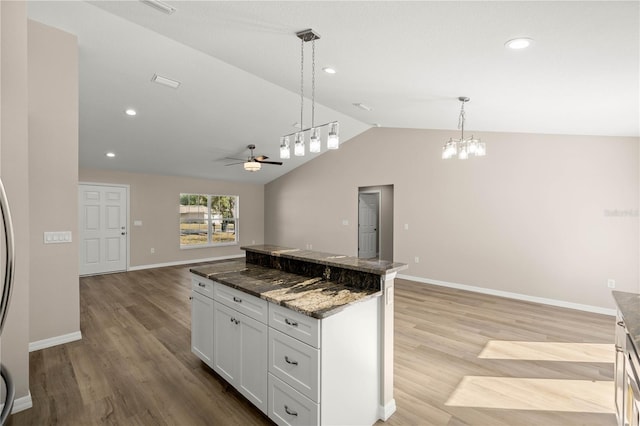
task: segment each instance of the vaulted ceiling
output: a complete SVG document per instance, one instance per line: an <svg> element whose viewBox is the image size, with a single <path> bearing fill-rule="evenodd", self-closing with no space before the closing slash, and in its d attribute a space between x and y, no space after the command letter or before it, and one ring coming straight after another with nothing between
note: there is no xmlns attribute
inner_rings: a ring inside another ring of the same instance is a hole
<svg viewBox="0 0 640 426"><path fill-rule="evenodd" d="M166 1L177 10L169 15L138 1L46 1L29 3L29 18L78 35L80 68L80 166L261 183L270 181L320 154L284 160L284 166L265 166L257 173L244 172L241 165L229 166L225 157L246 158L248 143L257 145L256 153L278 161L279 136L296 131L292 124L300 121L300 41L294 34L310 27L322 36L316 43L316 124L339 119L342 142L376 125L387 127L450 129L455 136L459 109L458 96L468 96L466 128L480 135L485 131L589 135L640 136L640 3L636 1L469 1L255 1ZM505 42L518 36L534 39L532 47L519 51L506 49ZM182 82L177 90L150 82L154 73ZM310 94L310 62L306 61L305 93ZM310 125L310 100L306 100L304 126ZM125 116L124 109L132 107L139 113L134 117ZM328 66L337 69L333 76L319 70ZM354 102L368 105L371 111L355 108ZM106 151L116 152L116 158L106 158Z"/></svg>

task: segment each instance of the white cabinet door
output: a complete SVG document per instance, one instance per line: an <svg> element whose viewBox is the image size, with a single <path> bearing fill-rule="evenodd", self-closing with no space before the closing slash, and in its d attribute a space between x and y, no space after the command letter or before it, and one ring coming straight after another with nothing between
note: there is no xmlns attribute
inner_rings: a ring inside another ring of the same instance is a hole
<svg viewBox="0 0 640 426"><path fill-rule="evenodd" d="M239 352L237 355L240 364L239 369L239 382L237 388L245 397L262 411L266 413L268 408L267 403L267 364L268 330L266 325L244 315L239 313L238 335L239 343Z"/></svg>
<svg viewBox="0 0 640 426"><path fill-rule="evenodd" d="M241 314L214 300L214 364L213 369L219 374L228 382L236 387L239 366L238 359L239 344L238 333L239 317Z"/></svg>
<svg viewBox="0 0 640 426"><path fill-rule="evenodd" d="M192 299L191 314L191 351L209 366L213 368L213 320L214 315L213 304L213 300L195 291L191 292Z"/></svg>

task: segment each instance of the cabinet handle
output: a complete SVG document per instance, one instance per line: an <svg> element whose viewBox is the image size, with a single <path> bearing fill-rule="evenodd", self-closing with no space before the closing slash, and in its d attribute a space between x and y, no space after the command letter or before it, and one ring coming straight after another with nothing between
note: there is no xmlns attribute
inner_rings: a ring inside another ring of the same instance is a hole
<svg viewBox="0 0 640 426"><path fill-rule="evenodd" d="M287 357L289 356L285 356L285 361L289 364L294 365L298 365L298 362L293 360L291 360Z"/></svg>
<svg viewBox="0 0 640 426"><path fill-rule="evenodd" d="M620 352L622 353L623 351L621 346L617 345L615 345L615 348L616 352Z"/></svg>
<svg viewBox="0 0 640 426"><path fill-rule="evenodd" d="M234 302L241 303L242 301L243 300L234 296L233 299Z"/></svg>
<svg viewBox="0 0 640 426"><path fill-rule="evenodd" d="M230 322L234 323L236 321L235 318L230 318Z"/></svg>
<svg viewBox="0 0 640 426"><path fill-rule="evenodd" d="M234 320L234 322L237 326L240 322L239 320Z"/></svg>
<svg viewBox="0 0 640 426"><path fill-rule="evenodd" d="M296 327L298 326L298 323L294 321L291 321L287 318L285 318L285 323L288 325Z"/></svg>
<svg viewBox="0 0 640 426"><path fill-rule="evenodd" d="M619 326L624 327L624 322L622 321L618 321L616 324Z"/></svg>
<svg viewBox="0 0 640 426"><path fill-rule="evenodd" d="M199 283L197 284L201 287L205 287L205 284L201 283Z"/></svg>
<svg viewBox="0 0 640 426"><path fill-rule="evenodd" d="M298 413L294 411L290 411L287 405L284 405L284 406L286 413L292 416L298 416Z"/></svg>

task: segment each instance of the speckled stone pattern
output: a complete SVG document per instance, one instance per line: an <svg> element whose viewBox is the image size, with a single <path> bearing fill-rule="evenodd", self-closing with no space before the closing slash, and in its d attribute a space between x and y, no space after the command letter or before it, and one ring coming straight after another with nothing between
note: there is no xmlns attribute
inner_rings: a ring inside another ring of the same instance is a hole
<svg viewBox="0 0 640 426"><path fill-rule="evenodd" d="M316 263L295 259L270 255L251 251L246 251L246 262L252 264L258 265L308 277L323 277L339 284L358 289L369 290L381 289L381 284L380 275Z"/></svg>
<svg viewBox="0 0 640 426"><path fill-rule="evenodd" d="M620 312L622 313L623 318L627 331L630 335L635 347L636 354L640 354L640 294L616 291L613 291L612 294Z"/></svg>
<svg viewBox="0 0 640 426"><path fill-rule="evenodd" d="M259 253L271 256L298 260L323 265L374 274L381 275L385 275L392 272L396 272L408 268L406 264L380 260L367 260L354 257L307 250L303 250L272 245L254 245L240 247L247 252Z"/></svg>
<svg viewBox="0 0 640 426"><path fill-rule="evenodd" d="M252 295L312 317L322 319L338 312L350 305L383 294L379 289L357 289L318 277L309 277L290 273L237 260L220 262L195 267L189 270L193 273Z"/></svg>

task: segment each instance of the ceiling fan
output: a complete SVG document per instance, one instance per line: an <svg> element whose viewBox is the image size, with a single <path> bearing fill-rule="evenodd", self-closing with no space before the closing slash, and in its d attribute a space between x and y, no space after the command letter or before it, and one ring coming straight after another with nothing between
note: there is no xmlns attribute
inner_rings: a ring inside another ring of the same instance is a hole
<svg viewBox="0 0 640 426"><path fill-rule="evenodd" d="M244 165L244 169L248 171L253 172L260 170L262 164L282 165L282 162L270 161L265 161L270 157L264 156L255 156L253 151L256 148L254 144L251 144L246 147L250 150L250 155L246 161L238 158L227 157L227 159L233 160L237 160L238 162L227 164L224 166L229 166L233 165L242 164Z"/></svg>

